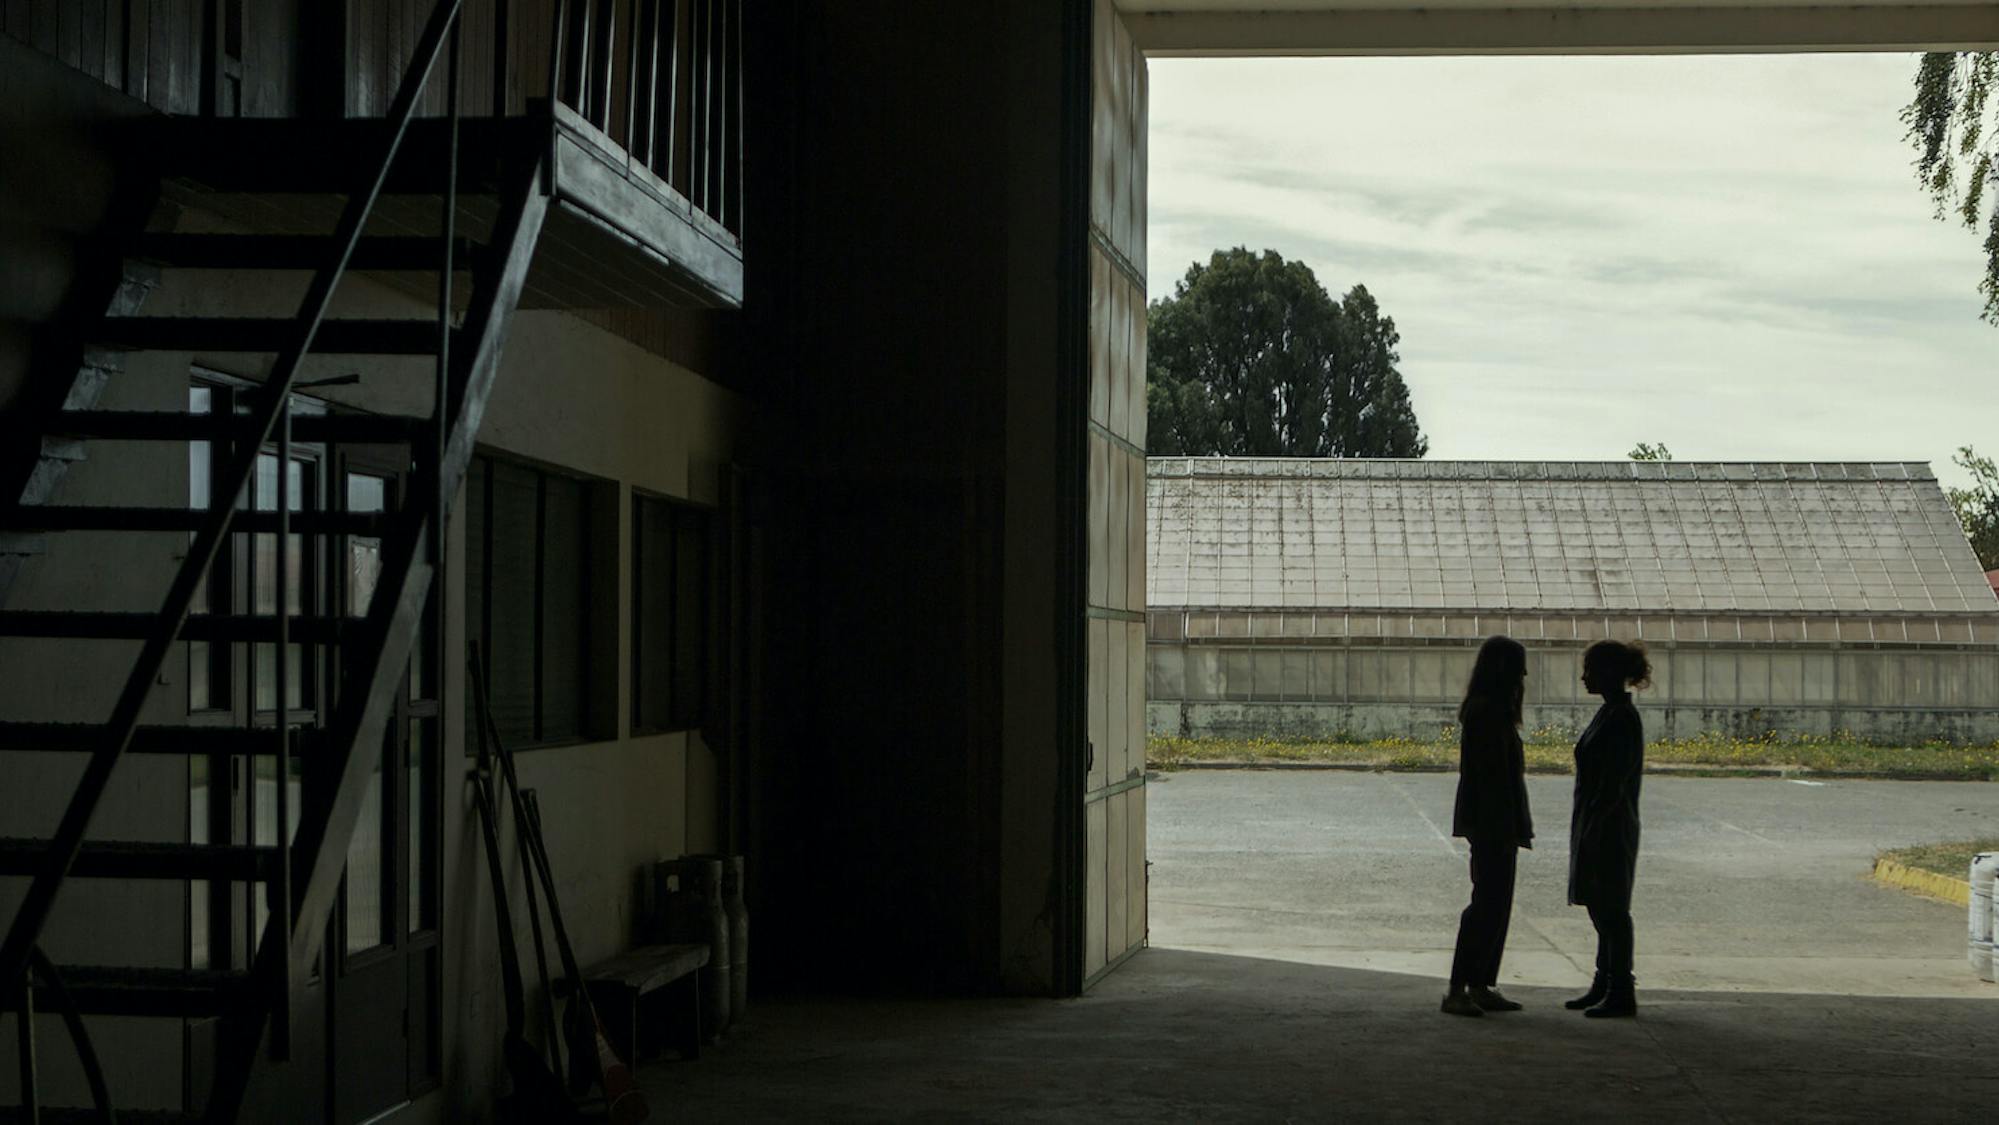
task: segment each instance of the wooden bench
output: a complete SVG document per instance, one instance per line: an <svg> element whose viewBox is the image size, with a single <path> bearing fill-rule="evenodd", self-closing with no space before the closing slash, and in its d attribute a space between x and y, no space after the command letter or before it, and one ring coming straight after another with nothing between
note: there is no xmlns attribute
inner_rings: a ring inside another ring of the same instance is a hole
<svg viewBox="0 0 1999 1125"><path fill-rule="evenodd" d="M698 1058L702 1034L698 970L710 963L710 945L689 943L642 946L595 965L585 973L587 990L612 1045L626 1061L635 1065L642 1050L648 1054L669 1042L686 1059Z"/></svg>

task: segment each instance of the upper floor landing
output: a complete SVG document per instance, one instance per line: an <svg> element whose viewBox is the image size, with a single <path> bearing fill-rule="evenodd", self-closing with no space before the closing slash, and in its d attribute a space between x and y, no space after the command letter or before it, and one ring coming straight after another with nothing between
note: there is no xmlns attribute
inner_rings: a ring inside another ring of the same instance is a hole
<svg viewBox="0 0 1999 1125"><path fill-rule="evenodd" d="M458 32L426 86L377 218L378 233L428 233L436 224L451 151L457 150L460 232L476 240L495 206L486 193L513 153L544 153L550 217L523 299L528 306L579 308L739 308L743 290L742 0L461 0ZM387 147L386 115L438 0L262 0L249 4L178 0L81 0L73 4L0 4L0 32L127 96L136 111L115 151L156 171L167 196L222 215L246 232L268 235L316 231Z"/></svg>

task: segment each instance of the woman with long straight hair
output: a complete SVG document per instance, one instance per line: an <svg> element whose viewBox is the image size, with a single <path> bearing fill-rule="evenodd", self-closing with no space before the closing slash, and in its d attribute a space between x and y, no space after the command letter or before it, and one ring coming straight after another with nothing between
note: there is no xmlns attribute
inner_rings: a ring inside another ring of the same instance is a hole
<svg viewBox="0 0 1999 1125"><path fill-rule="evenodd" d="M1525 647L1508 637L1499 635L1488 638L1480 647L1458 715L1461 733L1460 776L1453 817L1453 835L1467 839L1470 854L1471 900L1461 916L1449 986L1441 1011L1454 1015L1479 1017L1488 1012L1518 1011L1521 1005L1501 995L1495 986L1512 912L1518 849L1532 847L1533 829L1524 775L1524 754L1520 733L1527 666Z"/></svg>
<svg viewBox="0 0 1999 1125"><path fill-rule="evenodd" d="M1582 683L1589 692L1602 696L1603 705L1577 742L1568 898L1571 904L1585 906L1598 937L1594 980L1588 992L1564 1005L1591 1018L1622 1018L1636 1015L1632 916L1630 906L1640 834L1639 801L1644 755L1643 722L1632 700L1632 689L1649 686L1651 668L1642 644L1605 640L1591 645L1583 656Z"/></svg>

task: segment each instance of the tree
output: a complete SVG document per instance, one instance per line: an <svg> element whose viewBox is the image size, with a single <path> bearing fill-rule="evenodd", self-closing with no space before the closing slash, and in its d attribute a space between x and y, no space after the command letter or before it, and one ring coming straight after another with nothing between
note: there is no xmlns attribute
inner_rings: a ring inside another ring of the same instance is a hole
<svg viewBox="0 0 1999 1125"><path fill-rule="evenodd" d="M1999 326L1999 101L1990 97L1999 78L1999 52L1933 52L1923 55L1915 78L1916 96L1900 115L1909 128L1906 135L1919 153L1915 166L1919 181L1934 200L1937 219L1957 218L1970 230L1984 222L1987 229L1985 274L1978 287L1986 298L1981 318Z"/></svg>
<svg viewBox="0 0 1999 1125"><path fill-rule="evenodd" d="M1241 247L1216 251L1206 265L1194 263L1169 297L1151 304L1148 322L1148 452L1158 455L1421 457L1428 449L1397 366L1399 333L1364 286L1356 285L1336 302L1306 265L1267 249L1260 256Z"/></svg>
<svg viewBox="0 0 1999 1125"><path fill-rule="evenodd" d="M1987 570L1999 569L1999 467L1992 458L1979 456L1971 446L1964 446L1953 457L1952 462L1972 475L1972 486L1968 488L1948 487L1946 494L1982 567Z"/></svg>
<svg viewBox="0 0 1999 1125"><path fill-rule="evenodd" d="M1643 442L1639 442L1634 448L1627 453L1627 457L1634 461L1673 461L1673 455L1664 443L1655 444Z"/></svg>

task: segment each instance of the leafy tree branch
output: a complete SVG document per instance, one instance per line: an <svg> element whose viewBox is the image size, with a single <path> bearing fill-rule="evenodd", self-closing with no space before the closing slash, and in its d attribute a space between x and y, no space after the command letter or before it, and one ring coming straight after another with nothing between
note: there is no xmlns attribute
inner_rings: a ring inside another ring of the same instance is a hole
<svg viewBox="0 0 1999 1125"><path fill-rule="evenodd" d="M1933 198L1937 219L1955 219L1971 230L1985 225L1985 274L1978 287L1985 297L1982 318L1999 326L1999 101L1991 96L1999 79L1999 52L1930 52L1921 57L1915 80L1916 94L1900 116L1907 127L1906 137L1918 151L1915 168L1920 184Z"/></svg>

